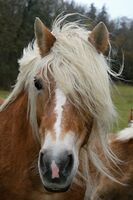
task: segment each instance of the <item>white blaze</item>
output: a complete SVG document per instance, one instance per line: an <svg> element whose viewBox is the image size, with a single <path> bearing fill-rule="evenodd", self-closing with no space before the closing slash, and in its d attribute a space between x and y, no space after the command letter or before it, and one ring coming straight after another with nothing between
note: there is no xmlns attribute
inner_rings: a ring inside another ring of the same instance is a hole
<svg viewBox="0 0 133 200"><path fill-rule="evenodd" d="M56 117L56 121L54 127L56 135L56 138L60 138L59 137L61 133L61 122L62 118L63 106L64 105L66 101L66 97L63 92L59 89L57 88L55 92L55 98L56 104L55 109Z"/></svg>
<svg viewBox="0 0 133 200"><path fill-rule="evenodd" d="M72 153L74 157L74 163L73 172L74 176L76 171L77 171L78 163L79 165L78 156L78 152L76 144L76 139L75 134L74 132L70 130L67 132L66 132L63 140L59 140L59 138L62 132L61 128L63 109L63 105L65 105L66 101L66 97L63 92L59 89L57 88L55 91L55 106L54 111L56 115L56 120L54 125L54 129L56 138L56 140L53 140L52 135L50 131L46 130L46 135L44 143L42 147L42 151L45 149L52 149L53 151L53 158L60 154L60 152L62 152L66 150L71 152ZM58 177L59 172L58 169L58 168L55 162L51 161L52 178Z"/></svg>

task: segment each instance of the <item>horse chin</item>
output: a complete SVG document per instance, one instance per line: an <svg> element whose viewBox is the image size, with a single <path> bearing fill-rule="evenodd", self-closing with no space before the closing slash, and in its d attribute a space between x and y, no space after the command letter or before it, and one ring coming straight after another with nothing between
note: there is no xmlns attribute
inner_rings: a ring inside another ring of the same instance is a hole
<svg viewBox="0 0 133 200"><path fill-rule="evenodd" d="M70 185L66 186L68 187L61 188L57 188L53 187L55 188L50 188L46 186L43 187L49 192L52 193L60 193L67 192L70 187Z"/></svg>

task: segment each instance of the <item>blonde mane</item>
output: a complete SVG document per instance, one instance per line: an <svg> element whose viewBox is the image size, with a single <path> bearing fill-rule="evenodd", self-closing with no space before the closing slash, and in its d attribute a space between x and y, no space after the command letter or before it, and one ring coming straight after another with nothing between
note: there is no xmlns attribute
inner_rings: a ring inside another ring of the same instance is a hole
<svg viewBox="0 0 133 200"><path fill-rule="evenodd" d="M91 135L88 144L87 148L85 151L86 156L90 156L90 158L98 170L112 178L109 172L105 170L104 166L100 161L98 157L98 153L94 151L94 147L91 146L91 142L95 136L97 137L101 143L105 153L110 159L115 160L115 157L109 148L106 141L109 130L115 115L115 110L111 98L110 92L110 88L109 73L112 73L103 55L98 53L91 43L88 40L88 36L89 32L85 28L78 25L78 23L67 23L62 26L62 18L55 21L53 26L52 33L56 37L56 41L54 45L51 49L48 55L43 58L40 57L39 50L37 46L35 41L32 48L30 44L27 49L24 49L23 56L19 61L20 67L20 71L17 80L16 84L12 92L0 108L1 111L6 108L10 103L14 101L21 92L23 90L27 90L28 96L28 104L31 124L37 136L38 131L38 127L36 117L36 100L37 92L34 86L34 78L37 72L41 70L43 76L48 79L47 72L50 71L57 85L77 108L91 114L93 118L93 125ZM86 173L88 170L88 163L84 166ZM87 197L89 192L91 191L85 193Z"/></svg>

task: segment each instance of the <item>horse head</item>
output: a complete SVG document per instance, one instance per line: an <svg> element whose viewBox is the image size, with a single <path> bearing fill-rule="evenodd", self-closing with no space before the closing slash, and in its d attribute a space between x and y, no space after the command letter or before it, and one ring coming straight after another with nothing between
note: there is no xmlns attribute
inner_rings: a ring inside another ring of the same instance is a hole
<svg viewBox="0 0 133 200"><path fill-rule="evenodd" d="M103 23L99 23L92 31L87 34L80 29L76 33L76 29L74 26L71 30L71 25L63 29L61 33L50 32L48 28L37 18L35 22L35 32L36 40L42 60L40 64L40 68L38 69L34 79L34 85L37 92L38 92L36 104L37 112L37 118L39 129L39 135L41 146L38 162L38 166L41 179L44 186L47 190L57 192L64 191L68 189L77 171L79 163L79 153L82 146L88 143L89 138L95 118L97 114L97 110L96 110L94 115L93 109L97 109L92 99L88 99L90 94L90 97L93 89L88 83L88 88L83 88L87 86L87 81L85 74L87 72L87 68L85 69L90 62L89 57L93 59L93 53L100 57L102 53L104 53L108 46L109 35L107 29ZM86 49L91 47L92 51L89 56L87 53L90 50ZM85 66L82 70L81 64L84 65L85 62ZM81 61L84 57L85 61ZM86 38L83 37L86 34ZM80 45L81 41L83 44Z"/></svg>

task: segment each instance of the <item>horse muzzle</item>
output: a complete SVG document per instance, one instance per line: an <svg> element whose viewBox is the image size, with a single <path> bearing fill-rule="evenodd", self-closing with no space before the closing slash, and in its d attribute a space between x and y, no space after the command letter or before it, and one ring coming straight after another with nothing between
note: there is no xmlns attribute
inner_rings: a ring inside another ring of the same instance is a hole
<svg viewBox="0 0 133 200"><path fill-rule="evenodd" d="M73 177L71 176L72 174L74 163L74 157L72 153L68 151L64 151L56 155L54 151L53 153L53 150L44 150L40 152L39 156L39 160L38 162L40 175L44 186L48 191L53 192L63 192L67 191L71 183Z"/></svg>

